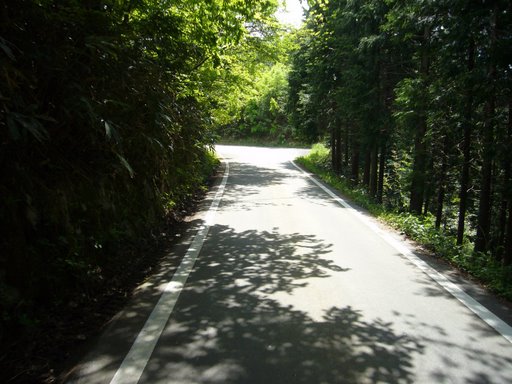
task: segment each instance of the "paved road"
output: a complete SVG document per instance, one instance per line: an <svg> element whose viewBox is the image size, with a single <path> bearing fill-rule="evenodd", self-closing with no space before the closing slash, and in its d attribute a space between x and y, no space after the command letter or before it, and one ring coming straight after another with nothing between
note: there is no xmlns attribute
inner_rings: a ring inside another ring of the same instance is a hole
<svg viewBox="0 0 512 384"><path fill-rule="evenodd" d="M229 172L205 204L213 203L209 216L201 213L191 221L190 234L170 253L161 273L141 287L132 304L113 323L85 362L74 381L88 383L231 383L512 383L512 349L510 327L473 300L474 295L506 320L511 318L508 309L485 296L479 289L461 280L462 290L450 281L458 278L440 264L441 274L410 253L408 246L360 213L343 204L335 195L327 193L290 162L301 150L220 146L218 150L229 164ZM172 265L186 253L185 261L177 272Z"/></svg>

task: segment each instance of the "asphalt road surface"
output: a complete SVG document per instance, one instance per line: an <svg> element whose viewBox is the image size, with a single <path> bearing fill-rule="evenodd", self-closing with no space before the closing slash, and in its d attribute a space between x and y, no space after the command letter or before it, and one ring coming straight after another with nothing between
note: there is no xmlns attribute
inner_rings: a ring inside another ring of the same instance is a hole
<svg viewBox="0 0 512 384"><path fill-rule="evenodd" d="M477 287L460 278L446 266L412 252L410 245L315 181L290 162L304 150L219 146L218 151L224 158L224 175L204 203L204 209L191 219L188 231L170 252L157 275L138 289L133 301L112 323L70 381L81 383L196 383L207 384L252 383L256 384L313 383L512 383L512 339L510 310Z"/></svg>

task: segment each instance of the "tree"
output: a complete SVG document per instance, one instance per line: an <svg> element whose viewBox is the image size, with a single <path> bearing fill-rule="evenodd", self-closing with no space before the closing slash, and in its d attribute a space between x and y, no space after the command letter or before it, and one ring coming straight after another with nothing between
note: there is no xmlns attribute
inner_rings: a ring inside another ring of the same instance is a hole
<svg viewBox="0 0 512 384"><path fill-rule="evenodd" d="M278 1L268 0L256 2L229 0L201 2L185 0L103 1L58 0L6 0L0 7L0 126L1 228L3 235L0 244L0 304L2 308L1 343L7 345L5 328L19 329L38 322L55 302L65 303L71 296L85 299L114 281L116 266L121 258L121 245L142 238L173 214L178 213L202 181L211 162L209 149L213 143L210 121L213 107L224 95L218 71L224 63L224 52L259 34L271 33L273 16ZM136 265L139 261L127 256L123 263Z"/></svg>
<svg viewBox="0 0 512 384"><path fill-rule="evenodd" d="M488 2L443 1L435 2L389 0L384 2L370 1L312 1L306 29L293 62L290 80L290 94L292 121L320 138L329 134L332 170L358 184L360 179L369 196L384 204L401 209L408 205L408 210L416 215L435 216L435 228L455 234L458 245L473 239L476 252L490 252L505 263L510 263L511 231L511 174L509 144L510 62L511 11L509 3L499 0Z"/></svg>

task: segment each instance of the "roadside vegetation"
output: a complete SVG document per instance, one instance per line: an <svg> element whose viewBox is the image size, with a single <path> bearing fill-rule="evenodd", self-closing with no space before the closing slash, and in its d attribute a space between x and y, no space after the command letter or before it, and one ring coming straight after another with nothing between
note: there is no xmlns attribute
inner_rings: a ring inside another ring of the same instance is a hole
<svg viewBox="0 0 512 384"><path fill-rule="evenodd" d="M306 24L297 35L298 47L291 54L288 101L291 121L298 135L312 142L324 142L301 162L341 190L355 201L460 268L471 273L504 297L511 298L512 274L512 95L512 14L509 2L499 0L490 2L443 1L433 2L411 1L336 1L318 0L310 3Z"/></svg>
<svg viewBox="0 0 512 384"><path fill-rule="evenodd" d="M241 50L265 57L277 26L274 16L278 0L251 2L232 0L194 1L40 0L6 0L0 4L0 359L1 382L53 382L55 363L66 358L67 351L87 338L86 330L91 322L98 328L117 301L128 295L132 286L151 265L161 243L167 243L174 238L175 224L190 210L196 196L206 184L218 164L213 151L215 118L220 115L225 96L235 81L232 68L242 65L236 57ZM278 110L273 108L272 120L279 119Z"/></svg>
<svg viewBox="0 0 512 384"><path fill-rule="evenodd" d="M219 141L225 143L252 145L292 146L304 145L304 141L299 138L289 119L288 106L288 81L290 66L289 60L291 50L297 47L295 34L281 28L269 39L264 47L264 52L256 56L252 50L240 48L236 54L239 60L239 66L230 65L230 70L226 75L230 82L229 90L221 102L222 108L218 108L213 116Z"/></svg>
<svg viewBox="0 0 512 384"><path fill-rule="evenodd" d="M489 270L503 270L504 280L512 260L512 73L511 39L512 35L512 14L509 1L435 1L336 1L318 0L311 3L305 26L298 36L298 48L292 54L288 96L290 119L299 135L313 141L324 141L329 149L328 162L333 173L342 178L355 190L364 190L368 199L390 210L405 213L394 220L408 227L407 231L415 236L431 238L437 249L443 248L468 268L483 276ZM470 249L471 256L457 256L460 249Z"/></svg>

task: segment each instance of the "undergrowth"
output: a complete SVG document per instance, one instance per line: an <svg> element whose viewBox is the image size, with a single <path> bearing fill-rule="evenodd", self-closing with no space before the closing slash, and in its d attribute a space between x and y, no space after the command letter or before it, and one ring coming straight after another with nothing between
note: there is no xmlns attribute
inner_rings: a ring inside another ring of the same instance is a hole
<svg viewBox="0 0 512 384"><path fill-rule="evenodd" d="M512 267L504 267L489 254L477 253L473 252L473 247L469 239L465 238L463 245L457 245L455 236L442 229L436 229L435 224L435 219L433 215L416 216L411 213L388 209L383 205L376 203L362 188L355 186L348 180L342 176L336 175L330 168L330 150L321 144L315 144L308 155L297 159L296 162L317 176L326 183L340 192L350 200L379 219L398 230L425 248L433 252L436 256L445 260L460 270L470 275L496 294L508 300L512 300Z"/></svg>

